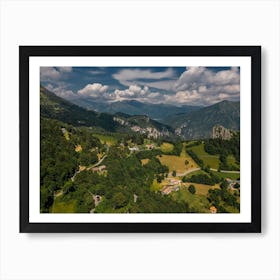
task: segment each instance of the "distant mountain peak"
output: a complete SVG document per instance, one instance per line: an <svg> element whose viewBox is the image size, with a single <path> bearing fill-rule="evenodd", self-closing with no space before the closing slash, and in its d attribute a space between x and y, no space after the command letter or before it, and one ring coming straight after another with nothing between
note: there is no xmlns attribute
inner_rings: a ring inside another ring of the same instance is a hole
<svg viewBox="0 0 280 280"><path fill-rule="evenodd" d="M212 130L214 126L219 125L223 126L224 128L236 131L240 130L240 103L226 100L214 104L206 107L201 108L198 110L190 112L186 114L174 115L165 120L174 128L177 135L182 137L186 139L199 139L212 137Z"/></svg>
<svg viewBox="0 0 280 280"><path fill-rule="evenodd" d="M70 101L76 104L85 108L89 108L96 111L110 113L110 114L123 113L131 116L136 115L145 115L152 119L162 122L168 116L181 113L185 113L196 110L200 109L202 107L196 106L190 106L186 105L178 106L166 104L159 104L145 103L134 99L128 100L117 101L108 103L103 103L97 102L93 100L87 99L79 99L81 100L75 99L77 100Z"/></svg>

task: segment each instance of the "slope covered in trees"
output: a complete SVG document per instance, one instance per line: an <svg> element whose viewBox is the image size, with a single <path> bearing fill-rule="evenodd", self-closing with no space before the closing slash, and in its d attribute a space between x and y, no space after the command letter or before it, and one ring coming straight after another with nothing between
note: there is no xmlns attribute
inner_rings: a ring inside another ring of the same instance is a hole
<svg viewBox="0 0 280 280"><path fill-rule="evenodd" d="M134 154L130 153L127 147L121 147L117 145L113 145L109 148L101 143L94 135L90 128L81 127L77 128L52 119L41 118L41 172L40 176L41 202L41 212L51 212L53 209L54 200L59 201L60 205L73 205L73 212L89 213L93 208L96 213L103 212L116 213L133 213L188 212L188 205L185 203L179 203L168 197L163 196L159 193L154 193L149 189L154 179L158 176L162 176L168 172L168 168L162 165L155 155L151 157L149 163L143 166L140 159ZM89 168L98 161L97 153L104 155L104 159L102 163L106 168L106 172L94 172ZM97 195L102 197L102 203L95 205L94 198ZM79 170L79 166L85 166L84 170ZM138 198L135 202L135 196Z"/></svg>

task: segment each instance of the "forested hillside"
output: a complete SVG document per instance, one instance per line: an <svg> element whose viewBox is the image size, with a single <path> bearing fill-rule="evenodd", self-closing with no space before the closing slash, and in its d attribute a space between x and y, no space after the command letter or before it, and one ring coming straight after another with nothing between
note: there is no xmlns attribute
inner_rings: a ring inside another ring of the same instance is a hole
<svg viewBox="0 0 280 280"><path fill-rule="evenodd" d="M64 211L87 213L94 210L95 213L103 212L131 213L135 212L139 213L176 212L189 212L188 203L176 202L170 198L151 191L150 187L156 175L168 173L168 168L162 165L156 157L153 157L148 164L143 166L140 161L135 155L130 153L128 148L116 146L109 146L102 144L98 139L94 137L92 131L88 128L77 128L55 120L41 118L41 212L55 212L63 206ZM97 163L100 158L104 159L102 163L105 167L103 172L94 172L93 166ZM94 199L95 196L101 197L103 202L95 206Z"/></svg>

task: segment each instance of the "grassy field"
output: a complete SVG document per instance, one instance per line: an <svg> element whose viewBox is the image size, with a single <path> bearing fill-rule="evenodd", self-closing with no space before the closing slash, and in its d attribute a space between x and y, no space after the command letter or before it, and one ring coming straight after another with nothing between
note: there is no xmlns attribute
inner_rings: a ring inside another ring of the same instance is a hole
<svg viewBox="0 0 280 280"><path fill-rule="evenodd" d="M173 144L167 142L163 142L163 143L160 147L161 151L165 153L166 152L171 152L173 150L174 146Z"/></svg>
<svg viewBox="0 0 280 280"><path fill-rule="evenodd" d="M66 140L69 141L70 139L69 133L65 128L65 132L63 133Z"/></svg>
<svg viewBox="0 0 280 280"><path fill-rule="evenodd" d="M186 175L187 179L188 178L194 175L202 175L200 174L208 175L205 171L201 170L196 170L198 171L194 171Z"/></svg>
<svg viewBox="0 0 280 280"><path fill-rule="evenodd" d="M220 178L226 178L224 179L228 178L234 180L236 180L240 178L240 173L228 173L213 171L211 171L212 173L216 175ZM189 178L193 175L197 175L204 174L209 176L205 171L199 170L197 171L195 171L190 173L185 176L188 178Z"/></svg>
<svg viewBox="0 0 280 280"><path fill-rule="evenodd" d="M240 167L237 163L236 165L236 161L234 157L235 156L230 155L227 157L227 161L229 165L231 165L236 166L239 170L240 168Z"/></svg>
<svg viewBox="0 0 280 280"><path fill-rule="evenodd" d="M117 140L112 136L100 134L92 134L100 140L103 145L105 142L110 146L116 144Z"/></svg>
<svg viewBox="0 0 280 280"><path fill-rule="evenodd" d="M213 173L221 178L228 178L234 180L236 180L240 178L240 173L228 173L220 172L212 171Z"/></svg>
<svg viewBox="0 0 280 280"><path fill-rule="evenodd" d="M150 160L151 159L142 159L141 161L142 165L143 165L147 164Z"/></svg>
<svg viewBox="0 0 280 280"><path fill-rule="evenodd" d="M158 155L158 159L162 162L161 163L168 166L169 168L170 173L174 170L179 173L183 173L185 171L190 169L197 168L198 166L188 154L186 153L185 148L185 143L184 143L182 151L180 155L181 156L169 155L162 155L160 158ZM165 149L171 149L171 145L173 150L173 145L169 143L164 142L163 144ZM188 164L186 164L186 159L188 162ZM161 148L162 150L162 145Z"/></svg>
<svg viewBox="0 0 280 280"><path fill-rule="evenodd" d="M204 148L204 144L199 144L201 145L191 147L190 150L191 150L196 153L199 158L203 161L205 165L209 165L210 167L211 168L218 169L220 161L219 160L219 156L217 155L211 155L205 152Z"/></svg>
<svg viewBox="0 0 280 280"><path fill-rule="evenodd" d="M198 141L195 140L191 140L187 141L183 144L185 144L185 147L187 147L191 146L196 142ZM190 148L191 148L192 147L190 147Z"/></svg>
<svg viewBox="0 0 280 280"><path fill-rule="evenodd" d="M51 213L75 213L76 206L75 201L70 201L66 203L62 201L61 200L60 198L56 198L52 206Z"/></svg>
<svg viewBox="0 0 280 280"><path fill-rule="evenodd" d="M182 173L187 170L198 167L197 166L197 164L189 157L182 157L171 155L162 155L161 157L159 156L157 157L160 161L163 164L168 166L170 172L173 172L171 171L176 170L177 173ZM187 159L189 162L190 163L186 165L185 162Z"/></svg>
<svg viewBox="0 0 280 280"><path fill-rule="evenodd" d="M174 200L183 202L187 202L189 205L190 209L194 210L197 213L210 213L210 209L209 211L210 206L208 201L206 197L204 195L194 194L194 195L190 193L186 188L182 189L177 192L172 192L171 196Z"/></svg>
<svg viewBox="0 0 280 280"><path fill-rule="evenodd" d="M231 206L226 205L222 204L223 207L230 213L239 213L241 212L237 209Z"/></svg>
<svg viewBox="0 0 280 280"><path fill-rule="evenodd" d="M196 194L203 195L207 195L209 189L219 188L219 184L217 184L214 186L213 186L202 184L195 183L189 182L184 184L187 186L191 185L191 184L195 186L196 190ZM199 175L201 174L209 176L206 172L202 170L200 170L192 172L187 175L187 179L194 175Z"/></svg>
<svg viewBox="0 0 280 280"><path fill-rule="evenodd" d="M192 158L186 153L186 143L183 143L183 147L180 155L180 157Z"/></svg>
<svg viewBox="0 0 280 280"><path fill-rule="evenodd" d="M150 191L155 191L156 192L160 190L161 190L162 186L163 187L162 183L158 183L156 179L155 178L150 188L152 190Z"/></svg>
<svg viewBox="0 0 280 280"><path fill-rule="evenodd" d="M206 196L208 194L208 190L210 189L214 189L219 188L219 184L214 185L216 186L211 186L202 184L192 183L187 183L186 186L187 187L190 185L194 185L196 189L196 194L198 195L202 195Z"/></svg>

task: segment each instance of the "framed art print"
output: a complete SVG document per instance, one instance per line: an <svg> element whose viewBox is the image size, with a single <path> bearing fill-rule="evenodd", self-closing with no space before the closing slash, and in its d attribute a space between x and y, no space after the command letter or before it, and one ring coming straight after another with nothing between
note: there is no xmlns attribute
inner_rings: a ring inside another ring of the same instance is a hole
<svg viewBox="0 0 280 280"><path fill-rule="evenodd" d="M20 94L20 232L261 232L261 46L19 46Z"/></svg>

